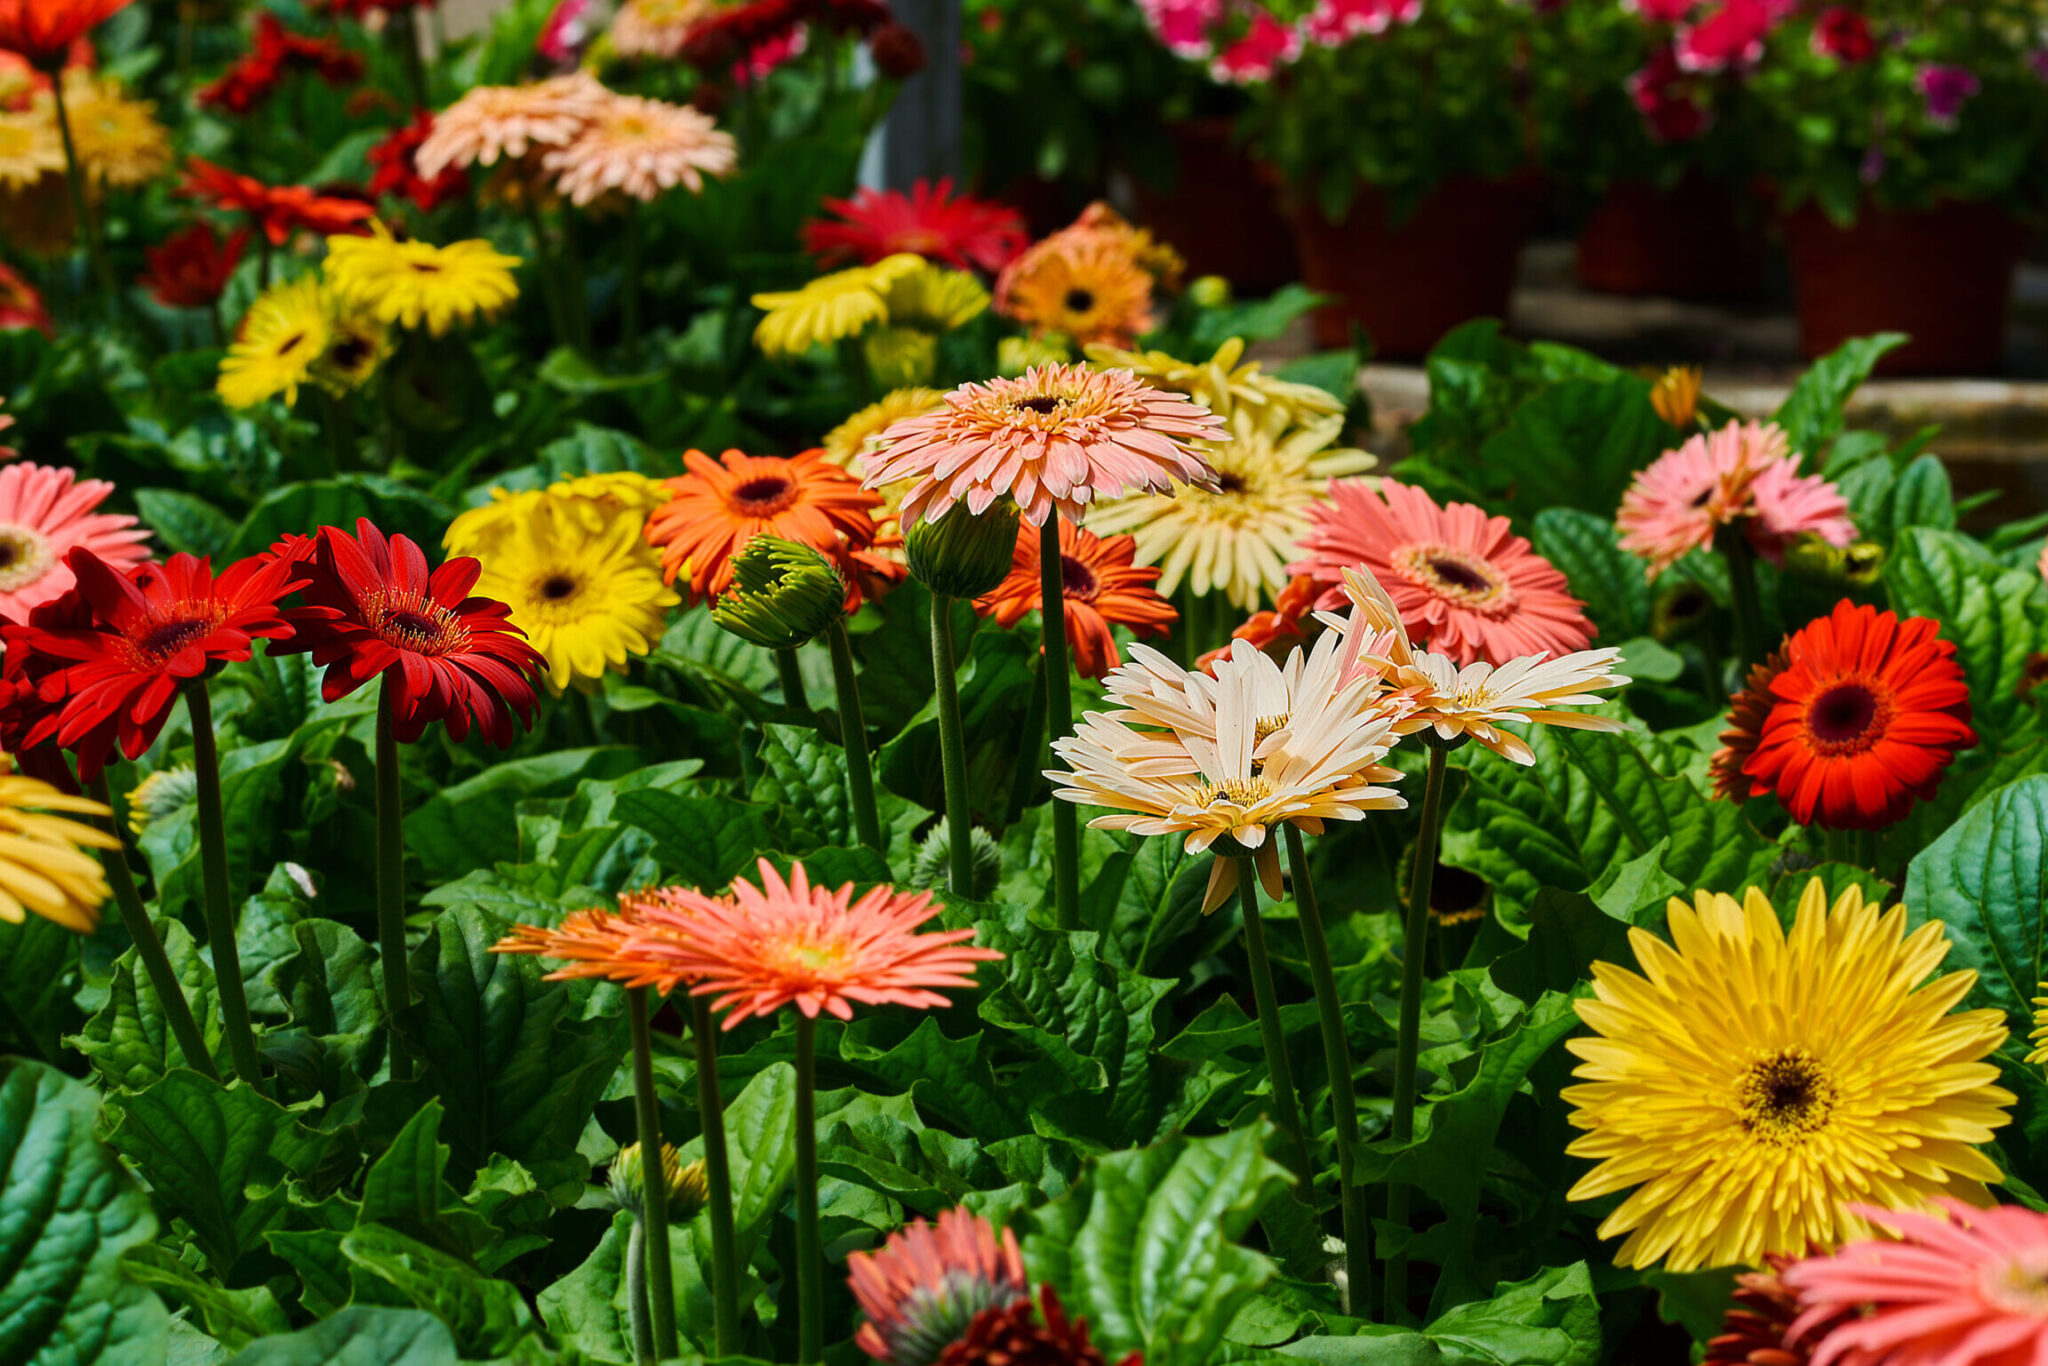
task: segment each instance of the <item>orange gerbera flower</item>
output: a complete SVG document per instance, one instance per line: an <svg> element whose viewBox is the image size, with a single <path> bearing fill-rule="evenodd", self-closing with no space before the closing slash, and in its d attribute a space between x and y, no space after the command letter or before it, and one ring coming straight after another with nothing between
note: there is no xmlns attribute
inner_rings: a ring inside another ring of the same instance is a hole
<svg viewBox="0 0 2048 1366"><path fill-rule="evenodd" d="M536 956L564 960L568 964L547 974L547 980L610 978L632 986L660 985L665 992L674 984L654 978L643 979L637 963L622 961L620 954L629 931L630 909L621 897L622 914L597 908L572 911L555 928L518 924L490 950L495 953Z"/></svg>
<svg viewBox="0 0 2048 1366"><path fill-rule="evenodd" d="M758 863L761 885L735 879L729 898L714 898L692 889L665 888L644 894L619 957L674 980L696 979L691 995L716 995L711 1009L726 1012L725 1029L792 1004L808 1019L826 1012L843 1021L852 1018L852 1004L934 1007L949 1003L934 987L972 987L975 963L1002 959L1001 952L971 945L972 929L920 934L916 928L939 912L930 892L906 893L881 885L854 902L851 882L833 890L812 887L801 863L794 863L787 883L764 858Z"/></svg>
<svg viewBox="0 0 2048 1366"><path fill-rule="evenodd" d="M1101 240L1082 240L1051 250L1035 249L1002 273L995 298L996 311L1026 325L1036 334L1055 332L1071 336L1079 343L1125 346L1154 327L1152 304L1153 280L1123 247Z"/></svg>
<svg viewBox="0 0 2048 1366"><path fill-rule="evenodd" d="M0 0L0 49L17 53L43 72L54 72L62 67L73 43L133 0Z"/></svg>
<svg viewBox="0 0 2048 1366"><path fill-rule="evenodd" d="M877 530L871 510L881 505L881 495L864 490L859 481L814 449L793 457L753 456L729 449L716 460L695 449L685 454L686 475L664 481L672 498L649 516L645 538L662 552L663 576L670 583L687 573L691 604L721 595L732 580L731 557L756 536L769 535L809 545L834 558L850 582L849 611L860 603L859 590L853 573L855 556L876 544Z"/></svg>
<svg viewBox="0 0 2048 1366"><path fill-rule="evenodd" d="M1059 528L1066 627L1077 671L1098 681L1122 662L1110 627L1123 624L1141 636L1164 636L1178 616L1173 606L1150 586L1162 572L1157 566L1134 566L1135 538L1126 534L1105 539L1063 520ZM1039 528L1021 524L1010 572L998 587L974 602L975 610L1006 628L1042 606Z"/></svg>

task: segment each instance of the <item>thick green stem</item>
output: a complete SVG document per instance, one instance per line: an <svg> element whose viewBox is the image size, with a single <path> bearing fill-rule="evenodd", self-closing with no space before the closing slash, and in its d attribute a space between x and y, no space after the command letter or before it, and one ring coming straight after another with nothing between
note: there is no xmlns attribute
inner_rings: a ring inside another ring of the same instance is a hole
<svg viewBox="0 0 2048 1366"><path fill-rule="evenodd" d="M126 929L154 989L167 1022L189 1068L217 1081L221 1079L167 953L145 906L127 860L124 846L100 851L100 857ZM112 809L112 800L105 774L101 771L87 785L90 796ZM119 837L118 825L112 815L98 819L102 828Z"/></svg>
<svg viewBox="0 0 2048 1366"><path fill-rule="evenodd" d="M236 918L231 897L217 745L205 681L197 678L185 686L184 692L193 733L204 908L225 1036L237 1075L261 1093L264 1085L242 978L236 935Z"/></svg>
<svg viewBox="0 0 2048 1366"><path fill-rule="evenodd" d="M629 1320L636 1366L656 1366L660 1359L656 1352L650 1307L645 1220L636 1216L631 1228L626 1254L626 1280ZM642 1176L646 1175L643 1150Z"/></svg>
<svg viewBox="0 0 2048 1366"><path fill-rule="evenodd" d="M652 1060L649 988L629 988L628 999L635 1091L635 1109L642 1192L642 1212L635 1231L645 1228L648 1292L652 1310L652 1342L656 1361L676 1355L677 1341L663 1144Z"/></svg>
<svg viewBox="0 0 2048 1366"><path fill-rule="evenodd" d="M796 1273L799 1319L798 1366L812 1366L823 1357L823 1261L818 1208L818 1161L815 1104L815 1020L798 1013L796 1018L795 1183L796 1215Z"/></svg>
<svg viewBox="0 0 2048 1366"><path fill-rule="evenodd" d="M390 38L397 47L408 85L411 107L418 109L431 107L429 82L421 49L420 34L412 9L399 8L388 12Z"/></svg>
<svg viewBox="0 0 2048 1366"><path fill-rule="evenodd" d="M1823 830L1823 846L1825 862L1849 864L1855 862L1851 844L1851 833L1845 829L1828 828Z"/></svg>
<svg viewBox="0 0 2048 1366"><path fill-rule="evenodd" d="M1303 839L1298 829L1290 824L1284 827L1293 890L1316 998L1329 1082L1339 1173L1340 1208L1345 1245L1348 1303L1361 1309L1369 1302L1370 1263L1370 1224L1354 1174L1359 1132L1352 1062L1332 960L1308 868Z"/></svg>
<svg viewBox="0 0 2048 1366"><path fill-rule="evenodd" d="M93 272L100 287L110 317L117 311L120 300L119 290L90 209L83 168L74 141L65 100L63 73L59 72L51 80L54 110L65 157L66 181L78 231L85 244Z"/></svg>
<svg viewBox="0 0 2048 1366"><path fill-rule="evenodd" d="M1396 1143L1412 1140L1416 1103L1421 1009L1425 980L1425 945L1429 924L1429 907L1440 832L1447 751L1431 744L1420 826L1409 883L1396 1049L1391 1136ZM1385 1305L1387 1322L1397 1321L1406 1304L1407 1258L1405 1251L1390 1257L1386 1270ZM1388 1188L1388 1222L1405 1227L1410 1219L1411 1193L1407 1185L1396 1183Z"/></svg>
<svg viewBox="0 0 2048 1366"><path fill-rule="evenodd" d="M1750 666L1760 661L1765 654L1762 612L1755 570L1755 555L1746 538L1737 528L1723 531L1717 542L1729 572L1731 607L1734 625L1738 679L1746 678Z"/></svg>
<svg viewBox="0 0 2048 1366"><path fill-rule="evenodd" d="M1055 509L1040 530L1043 673L1048 733L1051 741L1066 737L1073 727L1064 600L1065 573L1059 535L1060 514ZM1080 929L1078 808L1071 802L1055 801L1052 805L1054 840L1054 901L1057 927L1064 930Z"/></svg>
<svg viewBox="0 0 2048 1366"><path fill-rule="evenodd" d="M391 1021L391 1073L393 1080L410 1080L412 1062L397 1021L411 1002L406 938L403 881L403 803L391 679L387 676L381 681L376 729L376 888L379 947L387 1011Z"/></svg>
<svg viewBox="0 0 2048 1366"><path fill-rule="evenodd" d="M624 256L620 289L622 342L627 349L637 346L640 327L640 277L643 252L643 231L642 218L629 201L626 213Z"/></svg>
<svg viewBox="0 0 2048 1366"><path fill-rule="evenodd" d="M716 1036L707 997L692 999L692 1031L695 1050L698 1103L703 1130L708 1209L712 1235L712 1280L715 1354L721 1357L739 1351L738 1256L728 1148L717 1068Z"/></svg>
<svg viewBox="0 0 2048 1366"><path fill-rule="evenodd" d="M1261 1038L1268 1068L1274 1120L1288 1145L1286 1162L1299 1179L1298 1193L1309 1204L1314 1168L1307 1146L1297 1091L1293 1082L1258 902L1258 873L1253 857L1240 857L1238 867L1244 933Z"/></svg>
<svg viewBox="0 0 2048 1366"><path fill-rule="evenodd" d="M809 714L811 710L795 649L771 650L786 706L800 713Z"/></svg>
<svg viewBox="0 0 2048 1366"><path fill-rule="evenodd" d="M952 597L933 592L931 602L931 635L945 807L949 847L949 888L955 896L973 896L973 862L964 742L958 694L951 620Z"/></svg>
<svg viewBox="0 0 2048 1366"><path fill-rule="evenodd" d="M561 296L561 283L553 254L548 243L545 226L534 194L527 188L522 193L527 221L534 240L535 271L540 284L543 303L555 341L559 345L575 349L575 341L570 331Z"/></svg>
<svg viewBox="0 0 2048 1366"><path fill-rule="evenodd" d="M866 726L851 648L842 620L834 622L827 632L848 772L848 780L857 836L886 861L887 849L879 819Z"/></svg>
<svg viewBox="0 0 2048 1366"><path fill-rule="evenodd" d="M1006 804L995 827L999 834L1021 815L1040 777L1043 765L1046 694L1043 678L1043 656L1033 662L1034 676L1028 693L1026 719L1018 740L1019 760Z"/></svg>

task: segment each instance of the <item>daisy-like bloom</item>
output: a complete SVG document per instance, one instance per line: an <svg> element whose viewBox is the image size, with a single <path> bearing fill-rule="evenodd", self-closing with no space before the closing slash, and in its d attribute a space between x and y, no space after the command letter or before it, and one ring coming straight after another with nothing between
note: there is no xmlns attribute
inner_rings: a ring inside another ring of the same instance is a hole
<svg viewBox="0 0 2048 1366"><path fill-rule="evenodd" d="M372 195L407 198L422 211L430 213L442 205L462 198L469 189L469 177L463 168L448 166L432 177L421 176L417 164L418 151L432 135L435 118L429 110L418 110L412 121L394 130L388 137L368 149L365 156L374 170L367 187Z"/></svg>
<svg viewBox="0 0 2048 1366"><path fill-rule="evenodd" d="M80 934L92 934L99 926L99 909L110 893L99 859L85 850L119 848L119 838L111 832L54 813L108 817L110 808L94 800L65 794L44 781L17 774L0 774L0 921L21 925L30 912Z"/></svg>
<svg viewBox="0 0 2048 1366"><path fill-rule="evenodd" d="M1956 1199L1940 1199L1927 1210L1859 1205L1856 1214L1892 1236L1854 1242L1827 1256L1814 1256L1787 1268L1783 1277L1804 1310L1795 1326L1814 1346L1812 1366L2031 1366L2048 1340L2048 1305L2042 1293L2042 1267L2048 1263L2048 1217L2019 1206L1977 1208Z"/></svg>
<svg viewBox="0 0 2048 1366"><path fill-rule="evenodd" d="M1811 1366L1811 1347L1834 1326L1850 1316L1847 1312L1831 1315L1804 1330L1795 1328L1802 1310L1797 1297L1782 1278L1793 1258L1771 1253L1764 1258L1768 1270L1737 1274L1733 1305L1725 1313L1722 1332L1707 1342L1701 1366Z"/></svg>
<svg viewBox="0 0 2048 1366"><path fill-rule="evenodd" d="M760 293L752 296L751 303L766 313L753 334L755 342L770 358L786 358L860 334L869 327L888 321L887 289L896 281L925 268L922 258L906 253L888 257L872 265L847 269L813 279L798 290Z"/></svg>
<svg viewBox="0 0 2048 1366"><path fill-rule="evenodd" d="M41 331L47 336L54 336L54 324L40 295L19 273L0 261L0 330L29 329Z"/></svg>
<svg viewBox="0 0 2048 1366"><path fill-rule="evenodd" d="M1650 401L1658 416L1671 426L1683 430L1691 430L1697 419L1703 372L1697 366L1673 366L1659 376L1651 388Z"/></svg>
<svg viewBox="0 0 2048 1366"><path fill-rule="evenodd" d="M871 512L882 500L814 449L793 457L753 456L732 449L715 460L695 449L685 454L686 475L666 481L671 499L648 517L646 540L661 551L664 580L671 583L687 573L690 604L721 596L733 579L732 556L757 536L770 536L807 545L834 559L849 580L849 611L859 604L858 589L852 582L850 554L873 546L877 533Z"/></svg>
<svg viewBox="0 0 2048 1366"><path fill-rule="evenodd" d="M1215 473L1215 492L1187 487L1168 494L1150 494L1103 504L1093 516L1101 531L1135 533L1138 560L1161 566L1160 592L1171 595L1185 578L1196 595L1221 592L1232 605L1248 613L1285 588L1291 578L1285 561L1309 529L1308 510L1327 499L1330 480L1364 473L1377 462L1367 452L1333 445L1343 429L1342 415L1330 415L1289 430L1287 412L1273 405L1260 410L1247 405L1233 410L1225 438L1205 443L1203 451Z"/></svg>
<svg viewBox="0 0 2048 1366"><path fill-rule="evenodd" d="M1819 476L1802 476L1785 433L1774 424L1732 422L1715 432L1697 434L1640 472L1625 494L1617 518L1623 548L1647 559L1653 577L1690 551L1709 547L1719 528L1740 522L1756 552L1777 565L1787 544L1802 533L1815 533L1836 547L1848 544L1856 535L1839 490Z"/></svg>
<svg viewBox="0 0 2048 1366"><path fill-rule="evenodd" d="M570 685L588 689L609 670L623 671L629 658L649 654L662 637L668 608L678 604L678 595L664 584L635 519L621 516L600 529L591 530L556 499L545 499L484 557L476 592L511 607L510 623L522 631L547 662L549 688L558 695Z"/></svg>
<svg viewBox="0 0 2048 1366"><path fill-rule="evenodd" d="M1099 680L1122 663L1111 626L1124 625L1140 636L1165 636L1178 616L1173 606L1152 585L1161 572L1155 567L1133 565L1137 543L1128 535L1100 538L1088 530L1062 520L1060 530L1064 612L1075 668L1083 676ZM1000 586L974 601L975 610L1008 629L1029 612L1042 610L1040 528L1021 524L1010 571Z"/></svg>
<svg viewBox="0 0 2048 1366"><path fill-rule="evenodd" d="M246 213L274 246L283 246L294 232L303 231L326 237L366 230L363 225L375 215L373 206L359 200L325 196L306 186L271 186L193 156L186 161L186 177L179 192L226 210Z"/></svg>
<svg viewBox="0 0 2048 1366"><path fill-rule="evenodd" d="M1287 567L1289 573L1311 575L1326 585L1318 607L1335 608L1344 600L1343 571L1360 566L1388 588L1409 636L1418 644L1463 666L1480 660L1495 664L1542 653L1563 654L1583 649L1596 632L1562 574L1512 530L1509 519L1460 502L1439 506L1425 490L1383 479L1376 490L1357 480L1332 485L1329 500L1306 507L1310 529L1299 541L1303 558Z"/></svg>
<svg viewBox="0 0 2048 1366"><path fill-rule="evenodd" d="M34 185L47 175L62 175L65 167L61 136L46 101L17 112L0 112L0 185L12 189Z"/></svg>
<svg viewBox="0 0 2048 1366"><path fill-rule="evenodd" d="M0 50L17 53L42 72L55 72L62 67L74 43L129 4L132 0L0 0Z"/></svg>
<svg viewBox="0 0 2048 1366"><path fill-rule="evenodd" d="M1939 624L1927 618L1905 618L1843 600L1829 616L1810 623L1785 641L1785 668L1767 681L1771 705L1742 769L1755 793L1774 793L1796 822L1833 829L1880 829L1901 819L1916 801L1931 799L1956 752L1975 743L1968 687L1951 642L1937 638Z"/></svg>
<svg viewBox="0 0 2048 1366"><path fill-rule="evenodd" d="M73 589L77 579L66 558L76 549L86 549L118 568L138 564L149 558L149 549L140 544L148 535L133 516L97 511L115 487L102 480L78 480L73 470L22 463L0 468L0 617L21 623L32 609Z"/></svg>
<svg viewBox="0 0 2048 1366"><path fill-rule="evenodd" d="M1568 1039L1582 1084L1564 1090L1572 1125L1586 1131L1566 1151L1600 1162L1568 1192L1570 1200L1590 1199L1637 1188L1600 1226L1600 1237L1628 1234L1615 1259L1621 1267L1756 1265L1769 1253L1793 1254L1870 1234L1856 1201L1914 1208L1941 1194L1988 1200L1981 1183L2000 1180L1999 1167L1976 1148L2005 1123L2013 1095L1995 1085L1999 1070L1986 1059L2008 1032L1997 1009L1951 1013L1977 980L1971 971L1927 981L1951 947L1940 921L1907 933L1904 906L1881 913L1852 885L1830 906L1818 878L1803 893L1789 936L1762 891L1749 889L1743 902L1708 892L1668 905L1671 943L1638 928L1628 934L1641 973L1601 961L1592 968L1594 996L1575 1007L1594 1037Z"/></svg>
<svg viewBox="0 0 2048 1366"><path fill-rule="evenodd" d="M685 40L696 25L717 11L715 0L627 0L618 9L607 32L611 47L620 57L650 57L671 61L680 54Z"/></svg>
<svg viewBox="0 0 2048 1366"><path fill-rule="evenodd" d="M811 220L804 228L805 248L827 265L849 262L872 264L891 255L907 252L963 270L999 271L1026 246L1028 236L1021 214L1008 206L967 195L954 196L951 179L942 179L935 184L919 179L909 193L861 187L851 200L826 198L821 205L827 216Z"/></svg>
<svg viewBox="0 0 2048 1366"><path fill-rule="evenodd" d="M907 272L891 282L883 293L889 323L895 326L920 328L932 332L947 332L962 326L988 309L990 294L971 273L923 262L919 269Z"/></svg>
<svg viewBox="0 0 2048 1366"><path fill-rule="evenodd" d="M252 49L219 78L202 88L196 96L200 106L222 108L237 114L247 114L266 102L292 71L309 71L330 85L340 86L360 80L364 72L363 60L334 41L292 33L272 12L259 11Z"/></svg>
<svg viewBox="0 0 2048 1366"><path fill-rule="evenodd" d="M668 501L671 493L664 482L632 471L615 471L561 478L546 488L512 492L497 486L490 491L490 501L459 514L444 533L443 547L449 554L485 557L512 537L545 504L552 505L554 515L571 517L585 534L596 535L618 521L629 520L637 536L645 524L647 514ZM651 567L658 563L652 548L644 547L644 562Z"/></svg>
<svg viewBox="0 0 2048 1366"><path fill-rule="evenodd" d="M299 385L310 378L314 366L324 355L331 339L331 302L320 280L311 276L271 285L251 306L222 360L216 387L223 403L242 409L281 395L287 404L295 403Z"/></svg>
<svg viewBox="0 0 2048 1366"><path fill-rule="evenodd" d="M1154 282L1125 248L1108 241L1089 239L1070 243L1055 251L1032 250L1006 268L997 282L996 310L1038 333L1057 333L1072 337L1082 344L1101 343L1124 346L1153 328L1152 294Z"/></svg>
<svg viewBox="0 0 2048 1366"><path fill-rule="evenodd" d="M330 294L329 336L325 350L312 368L311 379L330 393L340 396L360 388L368 381L392 350L391 330L365 305L333 299Z"/></svg>
<svg viewBox="0 0 2048 1366"><path fill-rule="evenodd" d="M983 1312L1029 1301L1030 1288L1014 1233L1006 1228L999 1236L986 1220L963 1207L942 1211L934 1225L920 1218L891 1234L878 1252L852 1252L847 1259L848 1282L866 1319L855 1335L856 1345L884 1366L932 1366Z"/></svg>
<svg viewBox="0 0 2048 1366"><path fill-rule="evenodd" d="M322 528L305 568L308 580L301 590L304 605L286 609L296 635L271 645L270 653L309 653L315 666L324 667L323 700L335 701L382 674L392 698L395 736L404 743L416 742L432 722L445 721L454 740L465 740L473 724L499 749L512 742L514 713L530 727L537 699L533 683L547 665L509 622L507 605L471 593L481 571L476 559L457 557L430 571L421 549L403 534L387 537L366 519L359 519L355 536L331 526Z"/></svg>
<svg viewBox="0 0 2048 1366"><path fill-rule="evenodd" d="M1787 666L1786 651L1782 647L1751 667L1744 687L1731 699L1727 728L1719 733L1720 747L1711 757L1709 767L1716 798L1744 802L1752 795L1753 783L1743 768L1755 751L1765 722L1776 704L1770 685Z"/></svg>
<svg viewBox="0 0 2048 1366"><path fill-rule="evenodd" d="M1125 494L1165 490L1175 480L1214 490L1214 474L1195 442L1215 437L1221 422L1204 408L1143 384L1126 372L1096 372L1073 366L1045 366L1017 378L967 384L946 394L946 407L933 415L902 420L887 430L869 464L868 487L880 487L899 480L915 479L900 508L904 521L936 520L962 500L977 516L1002 496L1013 497L1027 521L1040 526L1055 510L1078 522L1092 502Z"/></svg>
<svg viewBox="0 0 2048 1366"><path fill-rule="evenodd" d="M493 166L503 159L516 161L536 151L567 146L614 95L587 73L580 71L526 86L476 86L435 117L432 132L413 155L417 174L432 180L451 167Z"/></svg>
<svg viewBox="0 0 2048 1366"><path fill-rule="evenodd" d="M451 327L494 316L518 296L511 270L521 259L499 253L484 239L471 239L440 246L417 240L397 241L381 223L375 223L372 237L330 238L324 272L330 287L342 302L366 307L385 323L410 329L425 327L434 337L444 335Z"/></svg>
<svg viewBox="0 0 2048 1366"><path fill-rule="evenodd" d="M65 109L79 161L86 174L97 183L117 187L135 187L156 179L171 165L172 154L168 133L154 115L155 103L128 99L117 81L96 77L88 72L76 70L65 72Z"/></svg>
<svg viewBox="0 0 2048 1366"><path fill-rule="evenodd" d="M736 878L727 897L710 897L692 889L663 888L641 895L620 956L692 980L691 995L713 995L712 1010L725 1012L724 1029L793 1004L809 1020L824 1014L848 1021L854 1004L931 1008L949 1004L939 988L973 987L976 963L1002 959L1000 951L971 945L972 929L923 933L917 929L940 911L930 892L904 893L884 884L854 901L851 882L833 890L812 887L801 863L793 863L787 882L762 858L759 885Z"/></svg>
<svg viewBox="0 0 2048 1366"><path fill-rule="evenodd" d="M610 979L631 987L654 985L665 994L682 978L661 975L646 976L639 962L626 960L623 952L628 932L644 894L623 894L617 911L598 908L574 910L552 928L518 923L490 950L495 953L535 956L557 960L564 964L547 973L545 980Z"/></svg>
<svg viewBox="0 0 2048 1366"><path fill-rule="evenodd" d="M1085 347L1089 362L1098 369L1126 369L1153 387L1183 393L1227 420L1242 406L1285 427L1343 414L1344 400L1318 387L1284 380L1264 372L1261 361L1244 361L1245 343L1242 338L1229 338L1206 363L1190 363L1161 351L1131 351L1099 343Z"/></svg>
<svg viewBox="0 0 2048 1366"><path fill-rule="evenodd" d="M704 176L729 176L737 167L737 144L732 135L716 127L711 117L694 108L633 96L614 96L603 103L571 142L546 151L540 167L556 177L556 189L580 208L613 191L646 203L681 184L693 193L702 191Z"/></svg>
<svg viewBox="0 0 2048 1366"><path fill-rule="evenodd" d="M188 764L152 771L128 793L129 829L139 837L152 823L166 818L197 800L197 771Z"/></svg>
<svg viewBox="0 0 2048 1366"><path fill-rule="evenodd" d="M252 230L240 228L223 241L209 222L199 219L154 247L144 249L147 271L139 278L159 303L171 308L208 308L220 299L242 257Z"/></svg>
<svg viewBox="0 0 2048 1366"><path fill-rule="evenodd" d="M1105 202L1097 201L1082 211L1073 224L1041 240L1014 261L1005 273L1024 273L1033 268L1034 257L1104 245L1125 256L1162 287L1177 288L1186 263L1172 247L1155 239L1149 231L1132 225ZM1000 278L997 287L998 298L1005 292Z"/></svg>

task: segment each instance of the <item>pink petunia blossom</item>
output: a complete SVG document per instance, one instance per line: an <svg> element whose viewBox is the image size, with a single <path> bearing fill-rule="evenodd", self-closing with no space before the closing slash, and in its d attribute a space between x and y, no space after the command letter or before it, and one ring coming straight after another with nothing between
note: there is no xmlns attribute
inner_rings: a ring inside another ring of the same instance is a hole
<svg viewBox="0 0 2048 1366"><path fill-rule="evenodd" d="M1361 36L1382 34L1395 25L1412 24L1420 16L1421 0L1319 0L1303 24L1304 37L1320 46L1335 47Z"/></svg>
<svg viewBox="0 0 2048 1366"><path fill-rule="evenodd" d="M1285 24L1261 8L1254 15L1246 33L1223 50L1210 64L1211 77L1221 82L1241 85L1258 84L1270 79L1280 66L1300 56L1304 39L1298 28Z"/></svg>
<svg viewBox="0 0 2048 1366"><path fill-rule="evenodd" d="M1690 71L1715 72L1734 66L1748 67L1761 57L1765 39L1781 17L1781 11L1766 0L1723 0L1719 7L1679 33L1675 52L1681 66Z"/></svg>
<svg viewBox="0 0 2048 1366"><path fill-rule="evenodd" d="M1925 101L1925 111L1929 123L1938 128L1953 128L1965 103L1981 90L1981 82L1968 68L1950 64L1930 64L1921 68L1916 77L1916 83Z"/></svg>

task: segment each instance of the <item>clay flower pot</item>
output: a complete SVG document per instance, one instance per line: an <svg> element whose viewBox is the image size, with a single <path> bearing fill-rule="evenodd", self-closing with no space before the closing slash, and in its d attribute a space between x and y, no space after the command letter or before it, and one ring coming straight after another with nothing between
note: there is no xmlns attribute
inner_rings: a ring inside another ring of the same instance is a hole
<svg viewBox="0 0 2048 1366"><path fill-rule="evenodd" d="M1729 184L1692 171L1668 188L1637 181L1611 184L1587 220L1577 240L1575 264L1578 282L1587 290L1631 296L1659 296L1690 300L1730 299L1753 295L1762 287L1767 257L1760 215L1744 215L1745 197Z"/></svg>
<svg viewBox="0 0 2048 1366"><path fill-rule="evenodd" d="M1298 277L1293 233L1277 204L1276 180L1230 139L1232 119L1218 116L1194 118L1167 128L1176 150L1178 173L1172 188L1163 190L1134 177L1136 219L1185 256L1190 276L1221 275L1243 295L1267 294Z"/></svg>

